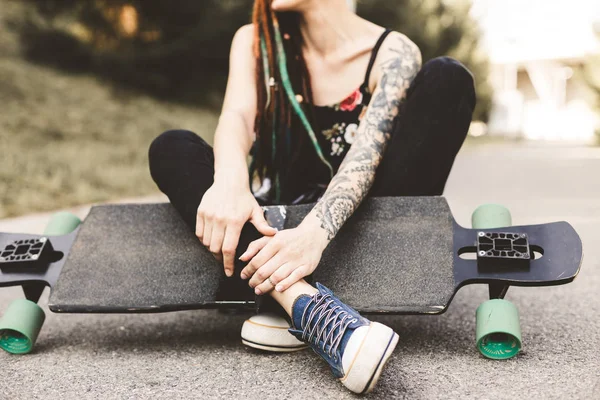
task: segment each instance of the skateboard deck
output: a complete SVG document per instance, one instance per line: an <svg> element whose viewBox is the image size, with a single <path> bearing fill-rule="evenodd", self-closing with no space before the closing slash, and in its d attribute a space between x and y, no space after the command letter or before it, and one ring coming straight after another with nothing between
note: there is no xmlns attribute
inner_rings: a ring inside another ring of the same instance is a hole
<svg viewBox="0 0 600 400"><path fill-rule="evenodd" d="M339 298L362 313L421 314L438 314L445 311L459 288L467 284L482 283L505 290L508 286L544 286L568 283L576 277L582 260L582 243L576 231L566 222L487 229L466 229L455 221L445 198L441 197L368 198L344 226L326 250L312 279L330 288ZM237 278L244 264L236 262L236 278L226 278L222 266L197 239L170 204L95 205L79 228L65 236L54 236L0 233L0 286L23 285L26 293L28 287L46 285L52 287L48 306L52 312L88 313L122 313L157 312L209 308L254 307L256 298L246 282ZM314 205L266 206L266 218L272 225L287 229L297 226ZM249 242L260 236L248 223L241 235L238 256L245 250ZM22 266L14 260L15 252L25 253L28 247L36 247L37 261L23 260ZM533 258L535 252L542 258Z"/></svg>

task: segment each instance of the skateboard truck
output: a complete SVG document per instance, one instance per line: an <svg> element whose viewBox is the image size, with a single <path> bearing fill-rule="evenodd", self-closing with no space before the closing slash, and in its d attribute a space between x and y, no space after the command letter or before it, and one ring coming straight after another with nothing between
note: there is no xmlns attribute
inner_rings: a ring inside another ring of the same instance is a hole
<svg viewBox="0 0 600 400"><path fill-rule="evenodd" d="M476 245L477 251L477 259L478 267L487 268L528 268L530 263L531 252L527 233L522 233L514 232L510 233L500 232L489 232L479 231L477 234L477 241Z"/></svg>
<svg viewBox="0 0 600 400"><path fill-rule="evenodd" d="M54 252L51 242L45 237L39 237L41 238L25 239L16 240L7 244L4 248L0 250L0 270L7 272L14 272L28 269L38 270L43 268L47 268L52 261L52 255Z"/></svg>

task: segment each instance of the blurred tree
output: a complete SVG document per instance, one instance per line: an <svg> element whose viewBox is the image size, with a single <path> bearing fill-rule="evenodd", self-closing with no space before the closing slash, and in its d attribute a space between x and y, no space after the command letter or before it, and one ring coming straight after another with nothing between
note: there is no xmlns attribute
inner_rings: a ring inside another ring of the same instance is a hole
<svg viewBox="0 0 600 400"><path fill-rule="evenodd" d="M222 93L228 65L228 53L232 37L237 28L250 20L251 0L142 0L29 0L33 6L21 33L27 56L32 60L76 71L91 71L129 85L178 100L196 102L209 99L211 94ZM441 55L451 55L465 63L477 76L478 102L475 118L486 120L490 105L491 90L487 82L487 61L478 49L479 32L475 23L469 15L470 0L441 1L437 0L358 0L358 14L376 23L405 33L420 46L425 60Z"/></svg>
<svg viewBox="0 0 600 400"><path fill-rule="evenodd" d="M81 72L92 71L130 86L136 87L170 99L195 102L206 100L208 94L223 90L228 64L229 46L236 29L249 21L252 1L248 0L172 0L168 2L159 0L31 0L32 8L21 31L27 57L31 60Z"/></svg>
<svg viewBox="0 0 600 400"><path fill-rule="evenodd" d="M480 32L477 23L472 18L469 13L472 4L471 0L358 0L357 13L365 18L378 24L401 32L405 34L418 45L422 53L424 62L437 56L448 55L456 58L466 65L475 75L478 98L474 119L487 121L491 106L492 88L488 82L489 66L487 57L479 47Z"/></svg>

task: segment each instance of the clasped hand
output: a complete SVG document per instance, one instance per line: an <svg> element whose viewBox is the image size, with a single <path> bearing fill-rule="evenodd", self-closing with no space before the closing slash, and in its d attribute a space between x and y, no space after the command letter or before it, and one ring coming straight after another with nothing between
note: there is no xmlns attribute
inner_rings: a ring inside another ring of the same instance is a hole
<svg viewBox="0 0 600 400"><path fill-rule="evenodd" d="M239 259L248 263L241 273L242 279L249 279L249 284L257 294L263 294L275 289L281 293L296 282L314 271L327 244L324 232L311 214L296 228L279 231L269 226L264 217L263 210L247 188L215 183L207 191L203 197L197 213L196 235L218 260L223 261L225 273L228 277L233 276L235 255L243 225L247 222L252 223L263 237L252 242Z"/></svg>
<svg viewBox="0 0 600 400"><path fill-rule="evenodd" d="M249 284L258 296L274 289L281 293L301 279L309 275L317 268L326 244L322 240L319 234L306 224L302 224L296 228L279 231L273 236L265 236L251 243L246 251L239 259L245 262L249 262L241 273L241 279L249 279Z"/></svg>

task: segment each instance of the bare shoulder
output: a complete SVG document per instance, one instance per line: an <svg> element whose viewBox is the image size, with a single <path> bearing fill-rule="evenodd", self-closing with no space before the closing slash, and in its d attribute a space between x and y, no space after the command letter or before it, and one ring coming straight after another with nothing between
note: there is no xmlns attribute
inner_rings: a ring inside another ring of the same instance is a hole
<svg viewBox="0 0 600 400"><path fill-rule="evenodd" d="M399 70L400 74L406 79L410 79L415 76L421 67L422 61L421 52L417 45L404 34L394 31L389 34L384 41L377 56L376 63L377 67L376 79L379 80L385 73L391 69Z"/></svg>
<svg viewBox="0 0 600 400"><path fill-rule="evenodd" d="M421 62L421 52L417 45L405 35L399 32L393 31L387 36L382 45L379 55L382 55L380 62L390 58L399 58L408 59Z"/></svg>
<svg viewBox="0 0 600 400"><path fill-rule="evenodd" d="M254 28L253 24L246 24L239 28L236 32L233 39L232 44L232 50L235 48L252 48L254 37Z"/></svg>

